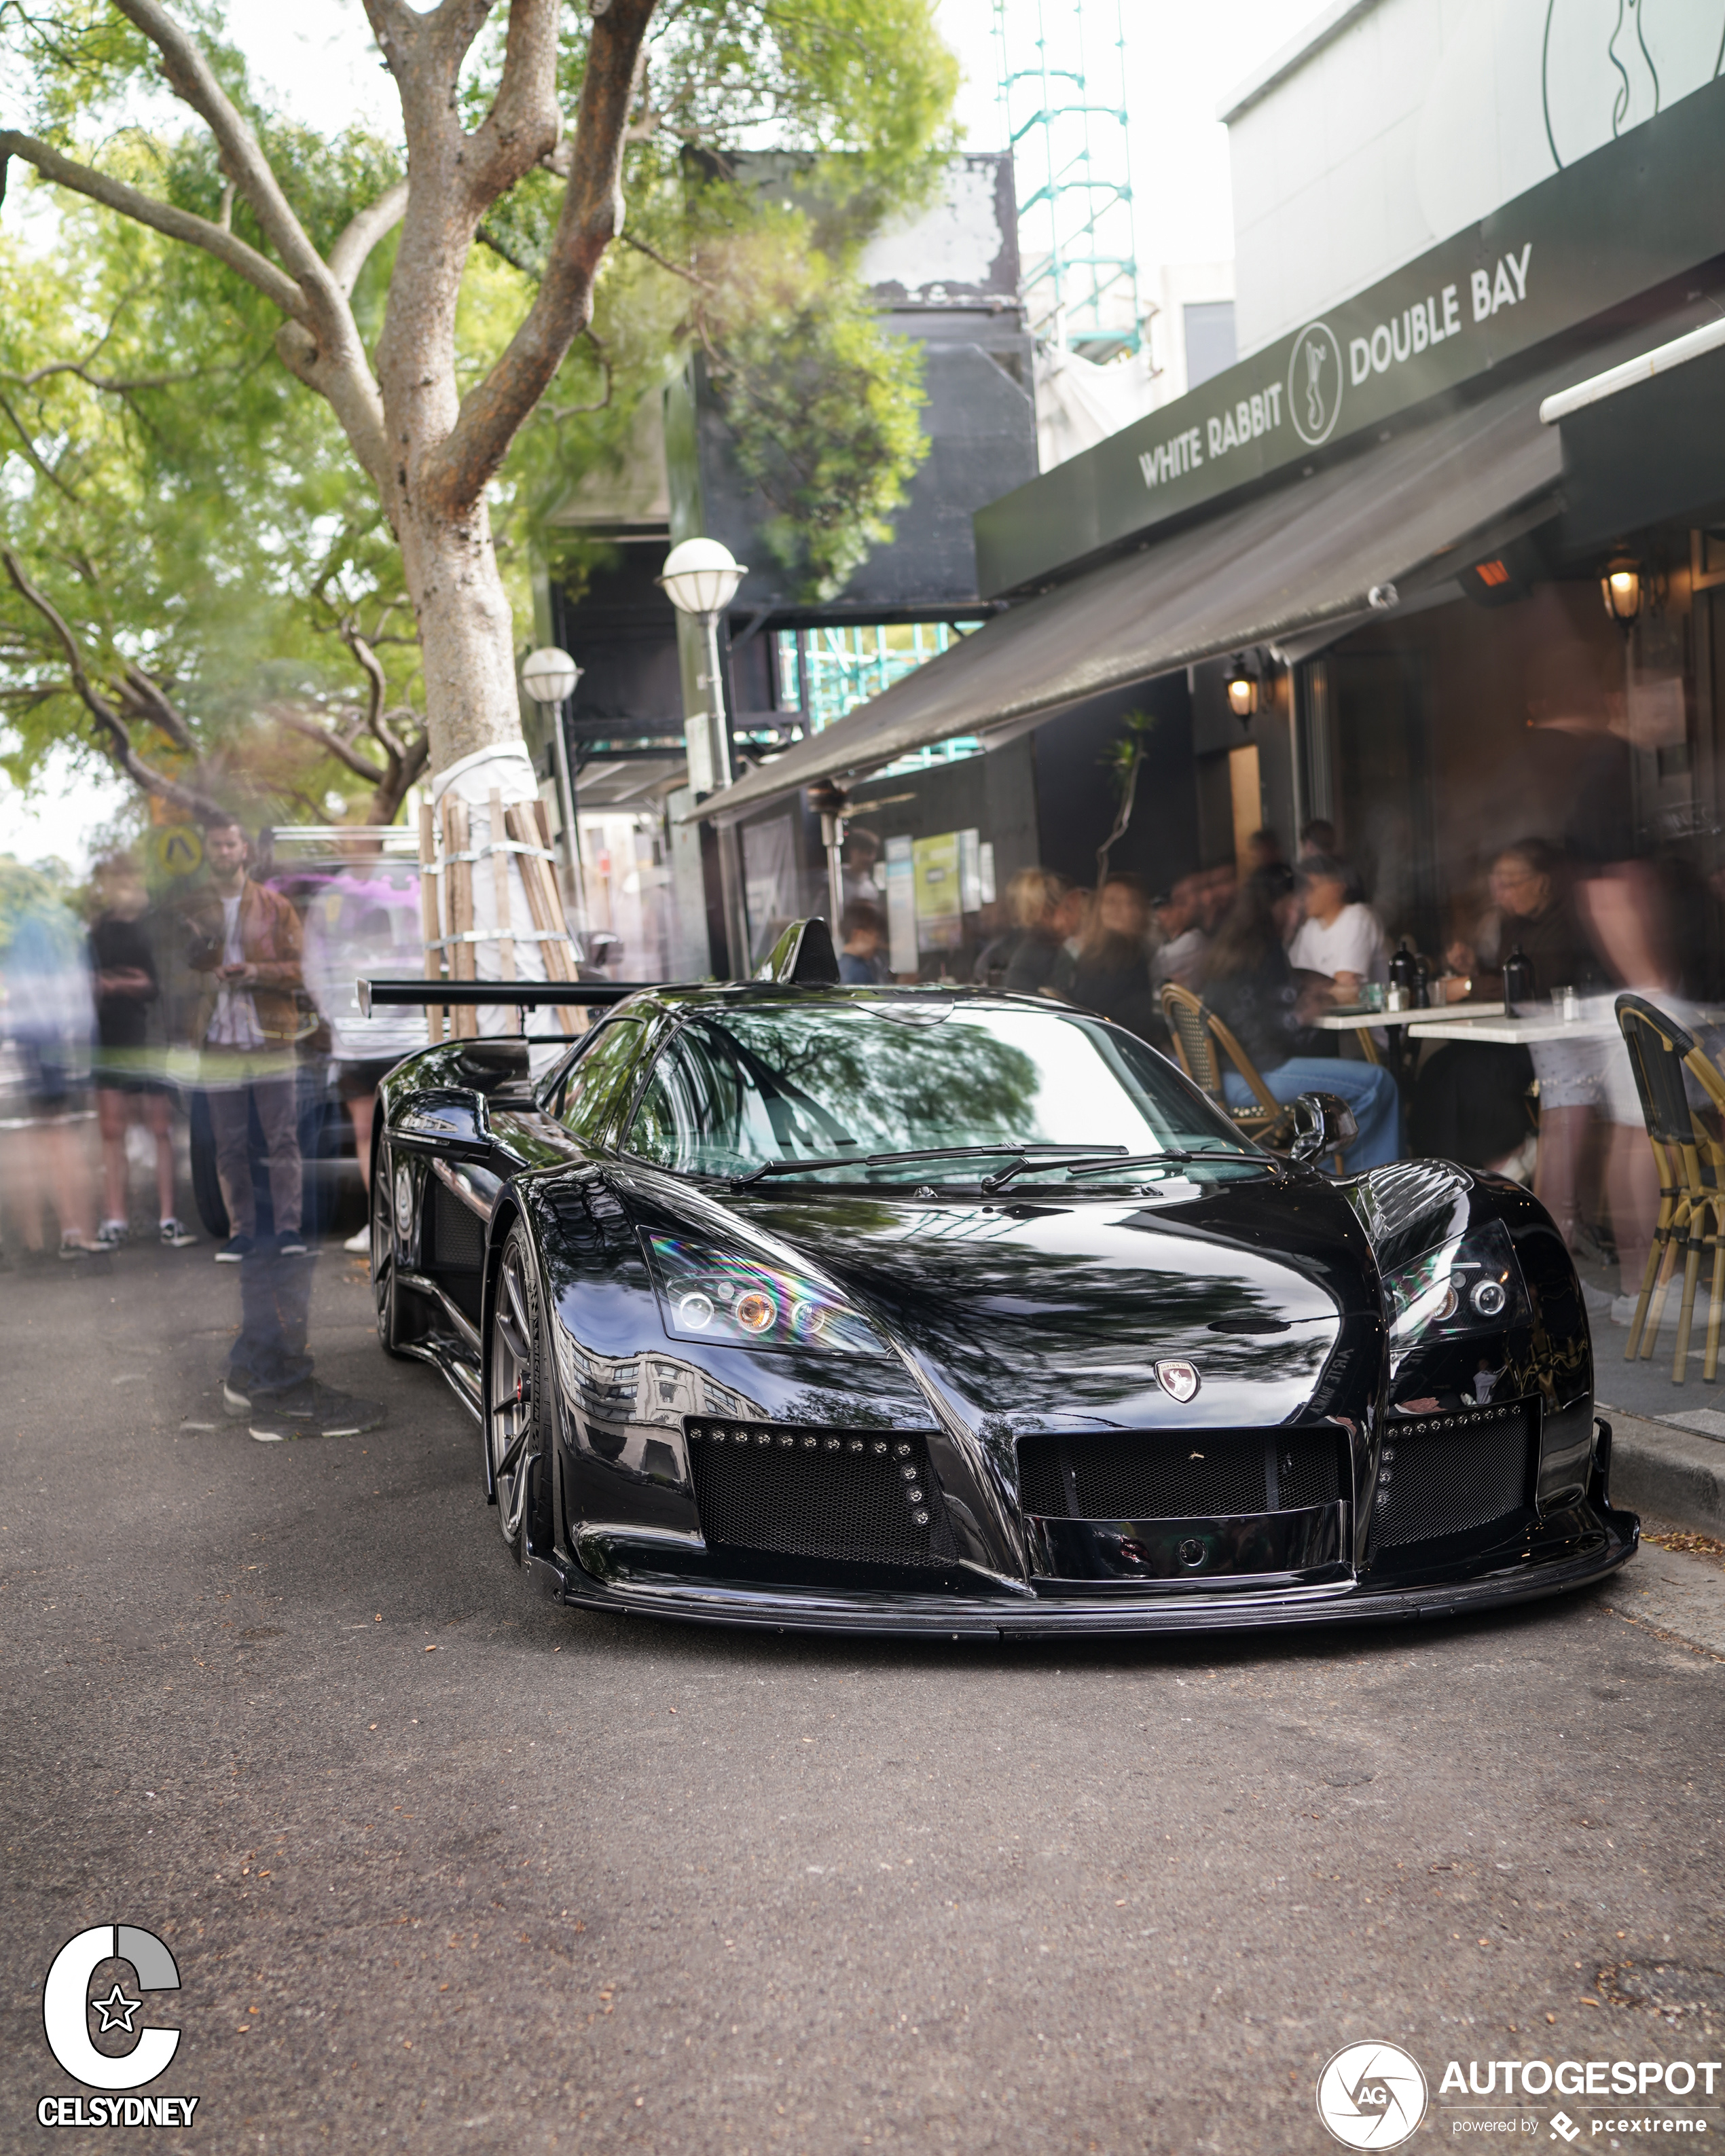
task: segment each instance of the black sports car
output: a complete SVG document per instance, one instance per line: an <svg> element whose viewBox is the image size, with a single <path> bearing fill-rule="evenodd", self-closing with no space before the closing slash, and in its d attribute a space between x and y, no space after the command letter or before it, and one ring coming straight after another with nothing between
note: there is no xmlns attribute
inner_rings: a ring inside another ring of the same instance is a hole
<svg viewBox="0 0 1725 2156"><path fill-rule="evenodd" d="M1609 1503L1609 1427L1594 1421L1589 1336L1574 1269L1546 1213L1515 1183L1429 1160L1336 1178L1319 1167L1352 1132L1339 1101L1307 1095L1291 1159L1266 1152L1153 1050L1097 1018L1051 1003L970 990L829 986L830 946L814 923L763 981L633 992L536 1077L522 1038L459 1040L410 1056L382 1084L372 1183L372 1273L382 1346L437 1364L481 1424L485 1481L509 1548L567 1603L727 1622L942 1634L1168 1630L1448 1614L1548 1594L1600 1578L1634 1552L1639 1522Z"/></svg>

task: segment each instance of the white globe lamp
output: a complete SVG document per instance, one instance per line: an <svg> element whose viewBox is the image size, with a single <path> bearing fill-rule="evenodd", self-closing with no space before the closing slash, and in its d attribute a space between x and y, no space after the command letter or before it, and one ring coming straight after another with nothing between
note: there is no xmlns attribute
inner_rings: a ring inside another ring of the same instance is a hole
<svg viewBox="0 0 1725 2156"><path fill-rule="evenodd" d="M730 604L747 571L721 542L697 536L678 543L667 557L658 581L679 611L699 617L715 618Z"/></svg>

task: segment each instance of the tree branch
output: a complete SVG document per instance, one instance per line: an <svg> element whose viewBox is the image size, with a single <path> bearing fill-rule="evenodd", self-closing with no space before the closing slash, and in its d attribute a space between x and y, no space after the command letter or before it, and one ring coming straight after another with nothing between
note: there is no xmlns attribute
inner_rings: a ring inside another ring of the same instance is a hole
<svg viewBox="0 0 1725 2156"><path fill-rule="evenodd" d="M357 213L331 247L329 258L329 272L345 296L349 297L369 256L381 239L400 222L407 206L409 182L404 178L396 182L371 204Z"/></svg>
<svg viewBox="0 0 1725 2156"><path fill-rule="evenodd" d="M131 715L144 718L186 753L198 757L202 752L187 720L153 677L135 663L127 663L124 674L124 699Z"/></svg>
<svg viewBox="0 0 1725 2156"><path fill-rule="evenodd" d="M614 371L605 342L593 334L590 324L582 333L593 347L603 377L604 393L599 399L588 403L544 406L538 408L554 424L568 418L606 409L611 403L614 390Z"/></svg>
<svg viewBox="0 0 1725 2156"><path fill-rule="evenodd" d="M359 753L325 726L279 706L265 706L267 715L278 724L311 741L343 766L375 787L389 774Z"/></svg>
<svg viewBox="0 0 1725 2156"><path fill-rule="evenodd" d="M279 267L232 233L219 225L160 201L119 180L67 158L47 145L13 131L0 131L0 157L14 156L32 165L47 178L177 240L200 248L236 271L292 320L308 322L311 311L305 295Z"/></svg>
<svg viewBox="0 0 1725 2156"><path fill-rule="evenodd" d="M187 786L147 765L137 754L125 722L89 678L74 633L49 599L30 583L13 552L0 547L0 560L19 596L41 615L61 646L74 690L108 737L108 754L140 788L193 814L218 819L225 814L222 804L197 788Z"/></svg>
<svg viewBox="0 0 1725 2156"><path fill-rule="evenodd" d="M464 163L470 204L480 213L555 148L561 133L561 116L556 97L556 71L559 13L558 0L511 0L502 74L489 114L469 137Z"/></svg>
<svg viewBox="0 0 1725 2156"><path fill-rule="evenodd" d="M0 410L11 423L18 436L27 459L43 479L54 487L69 501L75 501L78 498L41 456L30 434L10 403L3 395L0 395Z"/></svg>
<svg viewBox="0 0 1725 2156"><path fill-rule="evenodd" d="M704 291L713 293L719 288L692 270L673 261L648 243L625 231L618 235L621 242L646 256L663 269Z"/></svg>
<svg viewBox="0 0 1725 2156"><path fill-rule="evenodd" d="M483 382L465 399L451 434L424 462L421 493L445 516L459 517L477 500L591 314L593 278L607 246L623 227L623 137L634 92L645 31L656 0L612 0L593 22L577 126L572 171L545 275L527 316Z"/></svg>
<svg viewBox="0 0 1725 2156"><path fill-rule="evenodd" d="M232 371L226 367L204 368L126 379L101 376L90 372L86 362L66 361L46 364L22 375L0 372L0 377L22 388L31 388L51 376L73 374L91 387L103 392L123 395L142 390L160 388L202 378L215 372Z"/></svg>
<svg viewBox="0 0 1725 2156"><path fill-rule="evenodd" d="M225 175L237 186L257 216L264 235L308 300L340 310L344 304L327 270L290 206L252 129L221 88L196 41L156 0L114 0L114 4L159 51L168 84L177 97L203 120L216 140Z"/></svg>

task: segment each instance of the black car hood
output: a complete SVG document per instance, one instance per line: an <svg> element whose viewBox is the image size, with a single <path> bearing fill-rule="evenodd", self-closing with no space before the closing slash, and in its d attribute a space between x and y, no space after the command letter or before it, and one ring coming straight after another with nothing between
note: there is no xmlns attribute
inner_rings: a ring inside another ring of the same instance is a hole
<svg viewBox="0 0 1725 2156"><path fill-rule="evenodd" d="M881 1191L749 1191L717 1203L669 1177L629 1178L637 1217L668 1209L707 1237L730 1228L744 1246L757 1235L842 1289L973 1422L1014 1435L1040 1429L1196 1427L1283 1423L1316 1412L1360 1412L1377 1387L1380 1306L1378 1271L1364 1229L1338 1191L1318 1176L1241 1178L1181 1202L1014 1194L992 1203ZM1201 1373L1199 1397L1183 1406L1162 1390L1153 1366L1168 1359L1190 1360ZM865 1362L840 1380L867 1388Z"/></svg>

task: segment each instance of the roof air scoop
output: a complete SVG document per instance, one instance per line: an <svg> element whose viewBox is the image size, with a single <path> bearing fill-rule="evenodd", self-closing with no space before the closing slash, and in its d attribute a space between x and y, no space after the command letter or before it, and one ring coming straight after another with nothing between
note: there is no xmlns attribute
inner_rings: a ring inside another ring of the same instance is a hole
<svg viewBox="0 0 1725 2156"><path fill-rule="evenodd" d="M813 916L788 924L754 976L757 979L803 986L837 985L841 977L829 928L823 917Z"/></svg>

